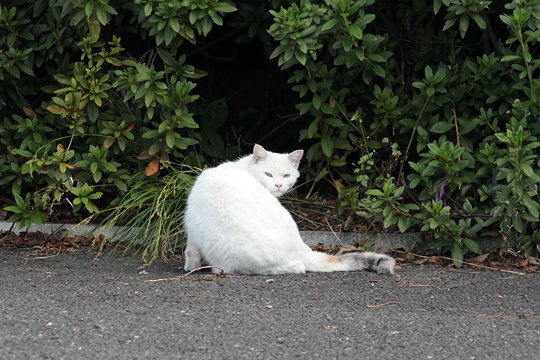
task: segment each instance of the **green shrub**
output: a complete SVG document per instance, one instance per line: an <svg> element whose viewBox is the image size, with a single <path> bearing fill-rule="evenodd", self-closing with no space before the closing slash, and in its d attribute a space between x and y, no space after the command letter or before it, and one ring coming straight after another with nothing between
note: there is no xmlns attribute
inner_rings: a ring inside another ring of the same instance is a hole
<svg viewBox="0 0 540 360"><path fill-rule="evenodd" d="M55 208L70 206L76 217L96 212L100 206L107 206L128 191L127 181L135 175L141 178L141 169L150 177L162 167L169 168L171 162L194 162L198 155L189 149L198 142L195 132L199 126L193 117L192 108L199 95L194 94L195 80L206 74L185 63L183 42L195 44L199 36L206 36L215 25L223 25L223 15L237 10L230 1L160 0L127 2L111 0L88 1L76 0L65 1L47 0L28 1L16 0L0 7L0 110L3 115L0 133L0 186L13 193L17 204L5 209L15 214L9 220L20 221L20 226L42 222Z"/></svg>
<svg viewBox="0 0 540 360"><path fill-rule="evenodd" d="M289 81L302 100L296 108L309 119L299 139L309 141L308 161L323 164L322 169L310 175L316 180L331 178L339 194L342 209L363 210L362 214L371 216L374 223L404 231L415 228L425 232L431 247L449 249L458 266L466 252L480 252L480 248L475 240L482 232L496 223L503 238L511 245L521 244L529 255L538 253L539 201L537 193L539 178L536 134L540 131L539 111L540 79L538 52L540 17L540 0L516 0L501 6L500 2L467 0L415 1L411 3L368 0L329 0L320 2L300 0L271 13L275 19L268 31L278 43L271 55L283 69L294 69Z"/></svg>
<svg viewBox="0 0 540 360"><path fill-rule="evenodd" d="M291 126L302 127L298 137L307 150L307 177L312 187L332 184L339 199L339 211L362 214L376 230L423 231L429 247L451 251L457 266L467 253L481 251L476 239L495 229L509 245L522 247L526 256L540 253L538 141L535 135L539 133L540 62L539 57L540 0L489 1L473 0L400 1L380 0L275 0L268 2L213 0L175 0L94 1L14 0L0 10L0 107L3 125L0 131L0 189L16 194L8 209L24 225L45 220L45 213L71 203L73 211L89 213L121 198L135 182L162 170L169 172L173 162L202 165L205 160L225 157L231 148L242 147L237 133L234 141L220 130L236 119L245 119L251 140L267 138L265 118L252 121L258 111L247 104L244 112L229 112L230 93L218 99L200 97L195 86L206 73L195 68L193 54L203 52L216 27L229 29L210 41L228 50L240 43L256 44L280 69L289 79L287 85L299 96L280 106L295 105L299 115ZM285 123L274 122L269 127L278 128Z"/></svg>

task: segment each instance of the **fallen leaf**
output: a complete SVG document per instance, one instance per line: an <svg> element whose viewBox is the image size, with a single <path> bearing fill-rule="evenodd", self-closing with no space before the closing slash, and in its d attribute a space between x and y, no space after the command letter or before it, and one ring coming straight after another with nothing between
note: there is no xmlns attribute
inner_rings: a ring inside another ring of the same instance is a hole
<svg viewBox="0 0 540 360"><path fill-rule="evenodd" d="M129 132L133 130L135 126L135 124L133 123L131 123L123 130Z"/></svg>
<svg viewBox="0 0 540 360"><path fill-rule="evenodd" d="M487 253L468 259L467 258L467 262L476 263L483 263L487 258L487 257L491 254Z"/></svg>
<svg viewBox="0 0 540 360"><path fill-rule="evenodd" d="M345 246L341 246L337 254L335 255L340 255L344 253L358 251L359 249L359 248L353 245L343 245Z"/></svg>
<svg viewBox="0 0 540 360"><path fill-rule="evenodd" d="M336 326L335 325L327 324L325 325L324 325L321 327L325 330L332 331L330 330L335 330L336 328Z"/></svg>
<svg viewBox="0 0 540 360"><path fill-rule="evenodd" d="M421 258L419 259L414 261L414 263L418 265L422 265L429 261L431 259L425 258Z"/></svg>
<svg viewBox="0 0 540 360"><path fill-rule="evenodd" d="M517 266L518 267L522 268L523 267L527 267L529 265L529 261L526 257L525 259L521 260L518 261Z"/></svg>
<svg viewBox="0 0 540 360"><path fill-rule="evenodd" d="M155 174L159 169L160 160L158 159L154 159L148 164L145 170L145 175L147 176L151 176Z"/></svg>

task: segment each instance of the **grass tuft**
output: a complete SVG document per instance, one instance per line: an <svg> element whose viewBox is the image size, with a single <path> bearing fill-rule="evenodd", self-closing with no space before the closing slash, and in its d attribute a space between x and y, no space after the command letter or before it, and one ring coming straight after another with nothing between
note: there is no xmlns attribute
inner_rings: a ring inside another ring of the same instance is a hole
<svg viewBox="0 0 540 360"><path fill-rule="evenodd" d="M139 180L131 184L131 189L120 201L118 205L87 218L84 222L89 222L98 215L108 214L98 228L96 233L102 235L99 251L121 252L125 254L141 256L147 267L158 259L166 260L184 245L183 216L189 192L197 175L201 173L199 169L183 166L182 168L172 170L170 174L158 180L152 179ZM116 225L122 225L121 229Z"/></svg>

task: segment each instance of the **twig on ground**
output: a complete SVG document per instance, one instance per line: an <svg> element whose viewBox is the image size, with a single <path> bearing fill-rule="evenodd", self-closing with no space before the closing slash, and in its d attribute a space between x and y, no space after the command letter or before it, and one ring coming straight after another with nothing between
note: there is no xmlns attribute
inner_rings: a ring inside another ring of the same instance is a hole
<svg viewBox="0 0 540 360"><path fill-rule="evenodd" d="M218 268L217 269L221 270L221 274L225 273L223 272L225 271L221 268L216 266L204 266L194 269L183 275L174 277L146 280L143 282L148 283L152 283L166 281L176 280L180 280L195 272L206 269Z"/></svg>
<svg viewBox="0 0 540 360"><path fill-rule="evenodd" d="M389 302L378 304L368 304L367 307L370 308L377 308L375 309L381 308L385 306L395 304L399 304L399 302L395 301L389 301Z"/></svg>
<svg viewBox="0 0 540 360"><path fill-rule="evenodd" d="M474 267L490 270L497 271L514 274L519 275L525 275L524 273L505 269L500 269L493 267L491 267L474 263L463 261L461 261L461 264L463 264ZM393 251L397 253L410 255L416 257L429 259L433 258L430 256L426 256L413 253L407 251L393 250ZM452 261L455 260L449 257L441 256L437 256L438 258Z"/></svg>
<svg viewBox="0 0 540 360"><path fill-rule="evenodd" d="M414 284L410 286L413 287L431 287L435 288L439 290L441 290L440 287L436 286L437 285L427 284Z"/></svg>
<svg viewBox="0 0 540 360"><path fill-rule="evenodd" d="M325 217L324 219L328 227L336 239L337 243L340 244L341 244L341 240L340 239L333 229L327 218Z"/></svg>
<svg viewBox="0 0 540 360"><path fill-rule="evenodd" d="M52 255L44 256L31 256L31 254L25 256L26 261L27 260L29 259L33 260L46 259L55 257L59 255L61 251L61 249L59 246L57 253Z"/></svg>

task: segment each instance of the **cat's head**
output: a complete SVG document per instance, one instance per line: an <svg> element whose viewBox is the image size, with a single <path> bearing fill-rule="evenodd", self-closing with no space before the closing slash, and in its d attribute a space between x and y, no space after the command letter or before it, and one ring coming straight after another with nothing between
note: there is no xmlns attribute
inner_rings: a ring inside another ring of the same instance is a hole
<svg viewBox="0 0 540 360"><path fill-rule="evenodd" d="M281 196L292 188L299 176L298 167L303 154L303 150L297 150L287 154L274 153L266 150L261 146L256 144L253 149L249 171L267 190L277 197Z"/></svg>

